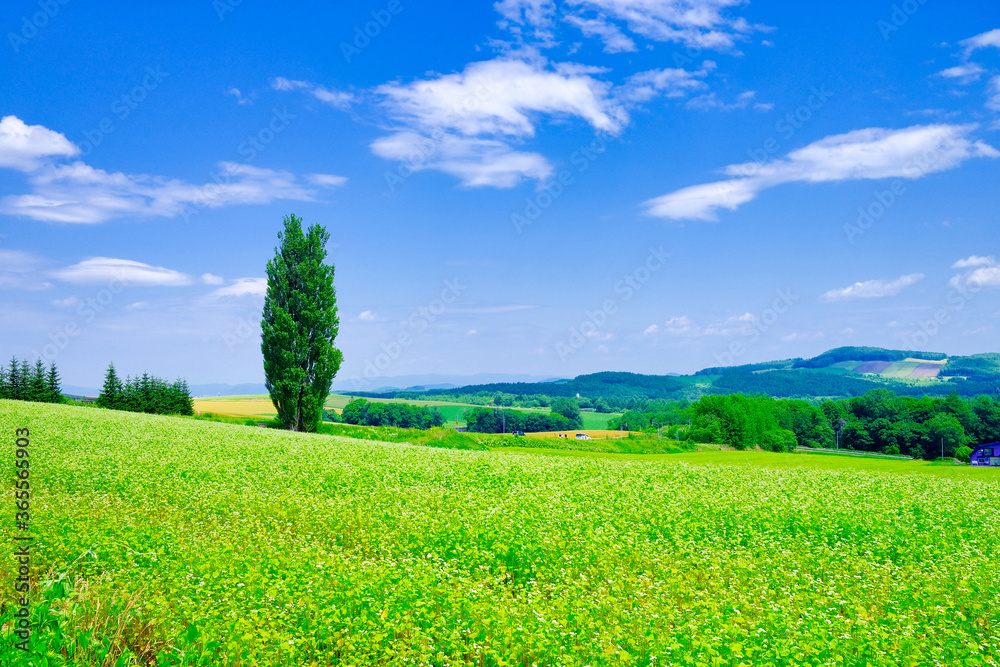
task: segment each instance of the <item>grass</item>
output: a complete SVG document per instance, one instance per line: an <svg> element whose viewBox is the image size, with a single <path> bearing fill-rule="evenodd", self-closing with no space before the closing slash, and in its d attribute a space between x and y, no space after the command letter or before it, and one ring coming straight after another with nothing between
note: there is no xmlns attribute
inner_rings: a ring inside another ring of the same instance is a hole
<svg viewBox="0 0 1000 667"><path fill-rule="evenodd" d="M720 451L640 455L560 451L467 451L394 444L90 408L0 401L0 430L12 445L14 428L31 428L32 654L15 654L12 645L14 558L0 560L0 664L104 666L481 665L997 665L1000 581L990 574L1000 540L993 510L1000 502L1000 483L995 470L802 454ZM13 511L0 514L8 554L13 552Z"/></svg>

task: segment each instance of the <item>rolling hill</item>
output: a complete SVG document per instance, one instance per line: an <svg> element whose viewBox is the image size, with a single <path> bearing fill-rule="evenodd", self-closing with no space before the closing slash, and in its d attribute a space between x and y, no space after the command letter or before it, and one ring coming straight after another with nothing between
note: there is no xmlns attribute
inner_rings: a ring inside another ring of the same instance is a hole
<svg viewBox="0 0 1000 667"><path fill-rule="evenodd" d="M776 397L815 398L840 398L860 395L875 388L887 388L901 395L991 394L1000 391L1000 354L991 353L951 357L943 353L864 347L839 347L809 359L797 358L738 366L706 368L691 375L647 375L624 372L601 372L553 382L506 382L469 385L426 392L439 396L455 396L498 392L517 395L575 396L623 400L648 399L695 399L704 394L727 393L763 393ZM392 398L404 392L383 392L369 396Z"/></svg>

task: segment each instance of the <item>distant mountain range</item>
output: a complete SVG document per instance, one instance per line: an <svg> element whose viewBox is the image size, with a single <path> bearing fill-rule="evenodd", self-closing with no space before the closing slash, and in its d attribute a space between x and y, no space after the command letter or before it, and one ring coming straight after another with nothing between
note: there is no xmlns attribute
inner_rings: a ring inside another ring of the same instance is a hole
<svg viewBox="0 0 1000 667"><path fill-rule="evenodd" d="M422 393L441 395L455 395L502 392L517 395L580 396L592 399L694 399L705 394L728 393L761 393L776 397L817 398L840 398L859 395L876 388L888 388L901 395L946 395L954 392L963 395L1000 393L1000 354L992 353L953 357L940 353L867 347L840 347L809 359L798 358L738 366L706 368L691 375L646 375L622 372L604 372L578 376L570 380L534 382L493 382L438 389L425 389ZM388 397L413 393L413 389L406 391L355 393L361 395Z"/></svg>

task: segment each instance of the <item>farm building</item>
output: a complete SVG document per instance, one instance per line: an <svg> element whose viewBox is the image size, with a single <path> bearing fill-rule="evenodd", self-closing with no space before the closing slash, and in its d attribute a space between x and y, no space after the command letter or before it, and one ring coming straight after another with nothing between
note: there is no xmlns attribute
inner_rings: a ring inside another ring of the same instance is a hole
<svg viewBox="0 0 1000 667"><path fill-rule="evenodd" d="M981 445L974 450L970 457L970 464L974 466L995 466L1000 467L1000 441L992 443Z"/></svg>

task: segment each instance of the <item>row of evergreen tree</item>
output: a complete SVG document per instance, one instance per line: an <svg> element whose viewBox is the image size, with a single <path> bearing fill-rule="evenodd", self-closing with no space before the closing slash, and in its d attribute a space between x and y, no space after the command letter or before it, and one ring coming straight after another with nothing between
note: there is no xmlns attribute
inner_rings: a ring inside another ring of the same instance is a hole
<svg viewBox="0 0 1000 667"><path fill-rule="evenodd" d="M60 377L55 364L51 363L47 370L41 359L37 359L33 366L26 360L18 361L16 357L12 357L7 368L0 365L0 398L26 401L55 403L62 402L63 398L60 387Z"/></svg>
<svg viewBox="0 0 1000 667"><path fill-rule="evenodd" d="M128 376L123 382L119 377L113 364L110 364L106 374L102 391L95 404L103 408L157 414L169 414L194 415L193 402L187 382L181 378L170 384L162 379L145 373L137 377Z"/></svg>

